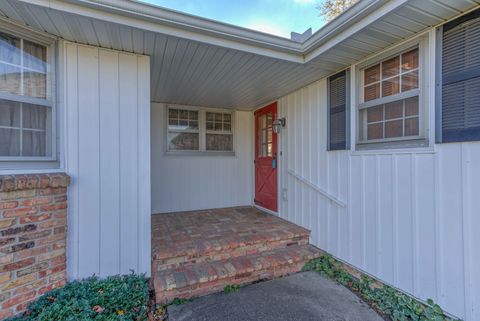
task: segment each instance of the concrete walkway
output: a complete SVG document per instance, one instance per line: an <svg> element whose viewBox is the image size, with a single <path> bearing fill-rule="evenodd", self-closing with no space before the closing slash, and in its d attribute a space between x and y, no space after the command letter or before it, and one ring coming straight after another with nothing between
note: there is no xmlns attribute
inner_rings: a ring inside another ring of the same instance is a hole
<svg viewBox="0 0 480 321"><path fill-rule="evenodd" d="M275 280L251 285L241 289L237 292L227 294L221 293L199 298L185 304L168 308L169 321L316 321L383 321L383 319L364 302L346 288L313 272L306 272Z"/></svg>

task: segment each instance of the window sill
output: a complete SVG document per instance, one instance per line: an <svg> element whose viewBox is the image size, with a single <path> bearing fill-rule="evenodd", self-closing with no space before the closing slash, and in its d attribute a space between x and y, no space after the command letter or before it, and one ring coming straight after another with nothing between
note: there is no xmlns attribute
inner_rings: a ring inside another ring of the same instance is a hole
<svg viewBox="0 0 480 321"><path fill-rule="evenodd" d="M177 156L184 157L199 157L212 156L219 157L217 156L230 157L236 157L236 153L234 151L230 152L224 151L166 151L164 156L173 157Z"/></svg>
<svg viewBox="0 0 480 321"><path fill-rule="evenodd" d="M436 152L433 147L419 147L415 148L401 148L383 149L379 149L359 150L351 151L350 154L352 156L379 155L385 155L408 154L435 154Z"/></svg>
<svg viewBox="0 0 480 321"><path fill-rule="evenodd" d="M0 162L55 162L58 160L54 157L20 157L12 156L14 157L4 156L0 156Z"/></svg>
<svg viewBox="0 0 480 321"><path fill-rule="evenodd" d="M0 173L4 174L17 173L27 173L36 172L34 173L42 172L42 173L61 170L61 166L59 160L44 160L46 159L38 160L25 160L27 159L19 160L13 160L4 160L0 161Z"/></svg>
<svg viewBox="0 0 480 321"><path fill-rule="evenodd" d="M357 143L355 150L350 153L353 155L376 154L408 153L434 153L434 147L430 145L428 140L424 138L416 138L416 139L384 141L379 142Z"/></svg>

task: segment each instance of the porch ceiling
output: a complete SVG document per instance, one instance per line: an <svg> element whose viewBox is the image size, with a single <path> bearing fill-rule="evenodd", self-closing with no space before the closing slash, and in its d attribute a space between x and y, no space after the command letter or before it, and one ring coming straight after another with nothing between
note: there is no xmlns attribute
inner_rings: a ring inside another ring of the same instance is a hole
<svg viewBox="0 0 480 321"><path fill-rule="evenodd" d="M151 56L151 92L153 101L213 107L244 109L250 110L275 99L346 67L378 51L389 47L426 29L479 6L480 0L363 0L303 43L298 43L285 39L132 1L120 0L68 0L64 1L48 0L2 0L0 4L0 16L71 41L120 50L144 54Z"/></svg>

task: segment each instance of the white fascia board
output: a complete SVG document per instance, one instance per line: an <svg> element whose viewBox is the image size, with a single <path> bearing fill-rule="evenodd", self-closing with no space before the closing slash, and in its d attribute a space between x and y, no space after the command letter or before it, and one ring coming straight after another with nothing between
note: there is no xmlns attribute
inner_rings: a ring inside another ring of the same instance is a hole
<svg viewBox="0 0 480 321"><path fill-rule="evenodd" d="M60 11L127 26L186 39L247 52L278 59L299 63L304 63L301 44L280 37L272 36L266 34L211 21L206 19L186 15L146 4L130 1L111 1L99 0L95 1L83 0L18 0L18 1ZM185 20L201 22L195 25L180 21L169 20L169 15L176 16L182 15ZM145 13L146 9L150 9L150 14ZM133 7L128 10L122 7ZM160 11L164 15L158 15Z"/></svg>
<svg viewBox="0 0 480 321"><path fill-rule="evenodd" d="M160 20L165 23L169 23L189 29L193 30L217 33L224 35L230 36L287 51L300 52L302 48L301 44L286 38L225 23L218 21L173 10L134 0L123 1L113 0L63 0L72 3L83 3L87 5L102 6L107 9L116 10L120 10L125 13L134 13L157 21Z"/></svg>
<svg viewBox="0 0 480 321"><path fill-rule="evenodd" d="M304 50L308 51L311 50L322 41L325 41L335 33L347 28L349 25L366 16L378 8L385 4L388 0L362 0L357 2L334 19L327 23L304 42Z"/></svg>
<svg viewBox="0 0 480 321"><path fill-rule="evenodd" d="M319 30L303 43L299 43L288 39L187 14L132 0L17 0L22 2L118 24L210 44L297 63L306 63L323 53L383 16L403 5L410 0L363 0L357 3L324 27Z"/></svg>
<svg viewBox="0 0 480 321"><path fill-rule="evenodd" d="M343 23L348 23L348 27L341 31L333 30L329 33L325 34L322 38L316 40L307 51L304 58L306 63L311 60L331 49L354 34L391 12L409 2L409 0L394 0L388 2L378 9L376 9L368 13L366 18L358 19L359 21L352 23L351 19ZM327 37L331 39L324 42L322 40Z"/></svg>

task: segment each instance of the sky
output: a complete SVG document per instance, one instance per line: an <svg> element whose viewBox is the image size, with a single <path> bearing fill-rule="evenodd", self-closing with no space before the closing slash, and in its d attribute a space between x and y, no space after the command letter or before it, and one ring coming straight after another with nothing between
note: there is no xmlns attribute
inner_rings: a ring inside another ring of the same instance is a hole
<svg viewBox="0 0 480 321"><path fill-rule="evenodd" d="M283 37L290 38L290 31L301 33L311 27L314 33L325 23L323 18L318 15L319 11L315 8L318 0L141 0L141 1L183 12L243 27L272 34Z"/></svg>

